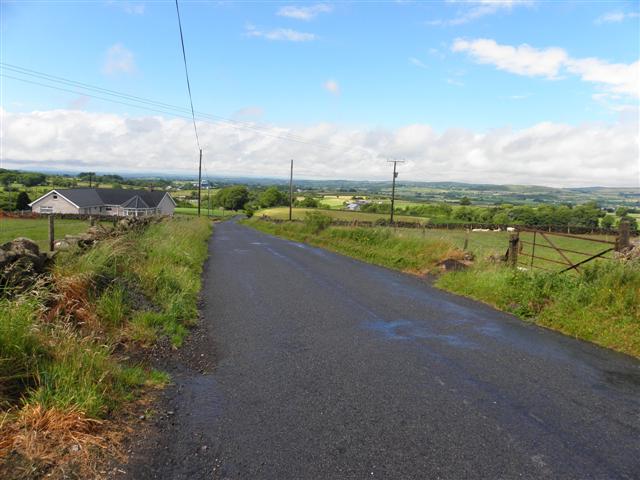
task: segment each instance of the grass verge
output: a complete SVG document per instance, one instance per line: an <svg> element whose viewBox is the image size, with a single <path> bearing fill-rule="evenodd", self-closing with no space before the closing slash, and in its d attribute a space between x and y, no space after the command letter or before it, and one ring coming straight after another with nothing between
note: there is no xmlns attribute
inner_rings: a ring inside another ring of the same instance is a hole
<svg viewBox="0 0 640 480"><path fill-rule="evenodd" d="M153 345L160 336L167 336L175 347L182 343L189 327L197 318L197 303L202 266L207 255L207 241L212 226L206 219L184 218L167 220L102 241L87 251L75 250L64 252L58 256L50 276L17 298L0 299L0 477L15 478L56 478L68 474L69 464L60 464L75 449L94 449L106 446L95 438L104 438L109 420L147 387L157 387L167 382L167 375L128 359L139 349ZM77 477L84 478L94 473L82 469L89 464L75 461L80 457L71 455Z"/></svg>
<svg viewBox="0 0 640 480"><path fill-rule="evenodd" d="M244 223L264 232L321 247L371 263L413 273L427 273L433 270L438 262L446 258L462 258L463 253L447 242L438 239L400 236L394 235L390 228L360 228L329 226L325 224L314 225L313 217L323 217L310 214L310 220L303 223L274 223L253 218L244 221Z"/></svg>
<svg viewBox="0 0 640 480"><path fill-rule="evenodd" d="M586 265L580 275L555 274L544 272L514 270L501 266L479 265L467 271L446 273L435 282L438 287L479 300L538 324L593 343L635 356L640 358L640 263L636 261L609 261Z"/></svg>

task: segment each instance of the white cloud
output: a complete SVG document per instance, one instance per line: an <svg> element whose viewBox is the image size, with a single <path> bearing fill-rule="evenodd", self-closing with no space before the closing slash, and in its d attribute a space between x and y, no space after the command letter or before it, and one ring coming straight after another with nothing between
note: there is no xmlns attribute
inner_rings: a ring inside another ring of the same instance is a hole
<svg viewBox="0 0 640 480"><path fill-rule="evenodd" d="M479 39L471 41L456 39L451 47L454 52L467 52L479 63L495 65L498 69L521 75L534 76L544 76L548 78L555 78L567 57L566 52L560 48L536 49L526 44L515 47L508 45L501 45L490 39Z"/></svg>
<svg viewBox="0 0 640 480"><path fill-rule="evenodd" d="M334 79L330 79L323 83L323 88L329 92L335 95L339 95L340 93L340 87L337 81L333 80Z"/></svg>
<svg viewBox="0 0 640 480"><path fill-rule="evenodd" d="M292 6L288 6L282 7L278 10L277 15L306 21L311 20L321 13L329 13L333 11L333 6L328 4L322 3L304 7Z"/></svg>
<svg viewBox="0 0 640 480"><path fill-rule="evenodd" d="M264 108L257 106L247 106L236 111L232 116L233 119L243 120L246 119L256 119L262 117L264 114Z"/></svg>
<svg viewBox="0 0 640 480"><path fill-rule="evenodd" d="M460 80L458 80L454 78L447 78L446 81L448 84L459 87L463 87L464 85L464 83Z"/></svg>
<svg viewBox="0 0 640 480"><path fill-rule="evenodd" d="M640 60L630 64L611 64L596 58L586 58L584 59L569 59L566 63L567 70L572 73L580 76L583 81L605 85L607 89L613 92L640 97Z"/></svg>
<svg viewBox="0 0 640 480"><path fill-rule="evenodd" d="M245 31L245 35L250 37L263 38L273 41L286 41L299 42L312 41L318 38L315 34L296 31L296 30L281 28L275 29L268 31L263 31L252 25L247 25Z"/></svg>
<svg viewBox="0 0 640 480"><path fill-rule="evenodd" d="M554 123L541 123L522 129L503 128L482 132L456 128L438 132L428 125L416 124L394 129L368 129L325 124L294 128L262 125L260 129L273 136L299 135L312 143L326 145L322 148L261 135L255 131L235 128L229 125L199 122L198 127L207 170L222 175L264 175L285 177L288 173L287 158L298 158L297 171L302 178L342 178L384 180L390 175L384 156L404 157L407 161L401 168L400 178L404 180L450 180L474 182L543 184L557 186L582 186L586 185L637 186L639 175L639 136L637 123L567 125ZM3 148L2 162L8 167L151 171L156 172L194 172L196 155L191 124L187 119L169 119L158 116L127 116L66 110L23 113L1 111ZM215 153L208 154L208 145Z"/></svg>
<svg viewBox="0 0 640 480"><path fill-rule="evenodd" d="M425 69L426 68L428 68L427 65L420 60L414 57L409 57L409 62L413 65L417 67Z"/></svg>
<svg viewBox="0 0 640 480"><path fill-rule="evenodd" d="M82 95L72 100L68 103L68 108L72 110L81 110L85 108L89 103L91 99L91 98L85 95Z"/></svg>
<svg viewBox="0 0 640 480"><path fill-rule="evenodd" d="M132 15L143 15L145 12L145 4L143 3L130 2L125 0L108 0L107 4L116 6L126 13Z"/></svg>
<svg viewBox="0 0 640 480"><path fill-rule="evenodd" d="M640 13L636 12L629 12L627 13L619 11L612 11L604 14L596 19L594 23L598 24L613 23L619 23L632 18L638 18L640 15Z"/></svg>
<svg viewBox="0 0 640 480"><path fill-rule="evenodd" d="M517 6L529 6L533 4L534 0L447 0L447 3L464 5L469 7L451 19L438 19L425 22L429 25L436 26L456 26L465 24L486 16L495 14L501 11L510 11Z"/></svg>
<svg viewBox="0 0 640 480"><path fill-rule="evenodd" d="M479 63L495 65L498 69L525 76L541 76L551 79L557 78L560 73L567 73L579 76L583 81L597 84L608 91L632 96L640 97L640 60L630 64L614 64L595 58L574 59L569 56L565 50L555 47L543 49L537 49L525 44L519 46L501 45L490 39L478 39L470 41L458 39L452 45L453 52L466 52Z"/></svg>
<svg viewBox="0 0 640 480"><path fill-rule="evenodd" d="M145 10L145 5L143 4L134 4L127 2L126 1L123 7L126 13L137 15L140 15L144 14Z"/></svg>
<svg viewBox="0 0 640 480"><path fill-rule="evenodd" d="M102 70L104 74L113 75L120 73L125 73L129 74L134 73L137 69L135 63L134 54L126 48L120 43L116 43L107 50Z"/></svg>

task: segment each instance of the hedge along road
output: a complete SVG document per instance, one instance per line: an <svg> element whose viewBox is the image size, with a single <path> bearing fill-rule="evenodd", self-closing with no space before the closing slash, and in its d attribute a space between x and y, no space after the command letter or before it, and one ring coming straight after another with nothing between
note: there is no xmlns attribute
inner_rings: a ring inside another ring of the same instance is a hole
<svg viewBox="0 0 640 480"><path fill-rule="evenodd" d="M417 278L364 263L312 247L276 238L231 222L217 225L209 247L211 256L205 272L204 317L211 346L217 353L217 366L207 380L184 385L175 399L178 430L162 448L163 464L143 475L161 478L213 478L247 479L354 478L537 478L640 478L640 361L531 325L484 305L437 290ZM211 469L190 464L176 444L203 437L210 445L200 453L200 462L208 455Z"/></svg>

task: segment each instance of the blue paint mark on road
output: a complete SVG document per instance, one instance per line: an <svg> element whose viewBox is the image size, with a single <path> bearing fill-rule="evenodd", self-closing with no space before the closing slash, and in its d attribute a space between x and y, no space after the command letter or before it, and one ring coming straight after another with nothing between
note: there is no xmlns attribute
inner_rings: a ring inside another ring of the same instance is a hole
<svg viewBox="0 0 640 480"><path fill-rule="evenodd" d="M364 327L369 330L372 330L381 334L387 339L394 340L433 341L439 343L443 343L451 346L465 348L476 348L477 346L472 342L465 339L458 335L448 334L441 334L430 332L422 322L418 324L415 322L407 320L397 320L391 321L377 320L373 321L364 322Z"/></svg>

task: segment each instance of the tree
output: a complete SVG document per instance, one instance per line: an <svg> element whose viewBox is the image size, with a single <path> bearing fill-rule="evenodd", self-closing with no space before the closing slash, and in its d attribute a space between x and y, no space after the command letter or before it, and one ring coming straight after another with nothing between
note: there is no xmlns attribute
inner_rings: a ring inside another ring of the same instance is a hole
<svg viewBox="0 0 640 480"><path fill-rule="evenodd" d="M31 203L31 201L27 193L23 191L21 191L18 195L16 201L16 207L15 205L16 210L20 211L29 209L29 203Z"/></svg>
<svg viewBox="0 0 640 480"><path fill-rule="evenodd" d="M312 197L305 197L304 199L300 201L296 201L295 204L296 206L304 208L317 208L319 205L319 201L316 199Z"/></svg>
<svg viewBox="0 0 640 480"><path fill-rule="evenodd" d="M465 196L461 198L459 204L465 206L471 205L471 200L466 196Z"/></svg>
<svg viewBox="0 0 640 480"><path fill-rule="evenodd" d="M620 218L620 223L625 222L629 224L630 231L633 232L637 232L638 230L638 223L636 218L626 215Z"/></svg>
<svg viewBox="0 0 640 480"><path fill-rule="evenodd" d="M275 187L270 187L260 194L259 198L259 202L260 206L264 208L268 208L278 206L285 206L289 204L289 200L288 195L281 191L277 187L273 186Z"/></svg>
<svg viewBox="0 0 640 480"><path fill-rule="evenodd" d="M625 217L629 213L629 209L625 207L618 207L616 210L616 216L621 217Z"/></svg>
<svg viewBox="0 0 640 480"><path fill-rule="evenodd" d="M614 222L614 217L610 215L607 215L601 219L601 223L600 224L601 228L606 229L612 229Z"/></svg>
<svg viewBox="0 0 640 480"><path fill-rule="evenodd" d="M238 185L236 186L231 186L220 189L216 194L214 198L214 202L216 205L228 210L233 210L235 211L243 209L249 198L249 192L247 187Z"/></svg>

